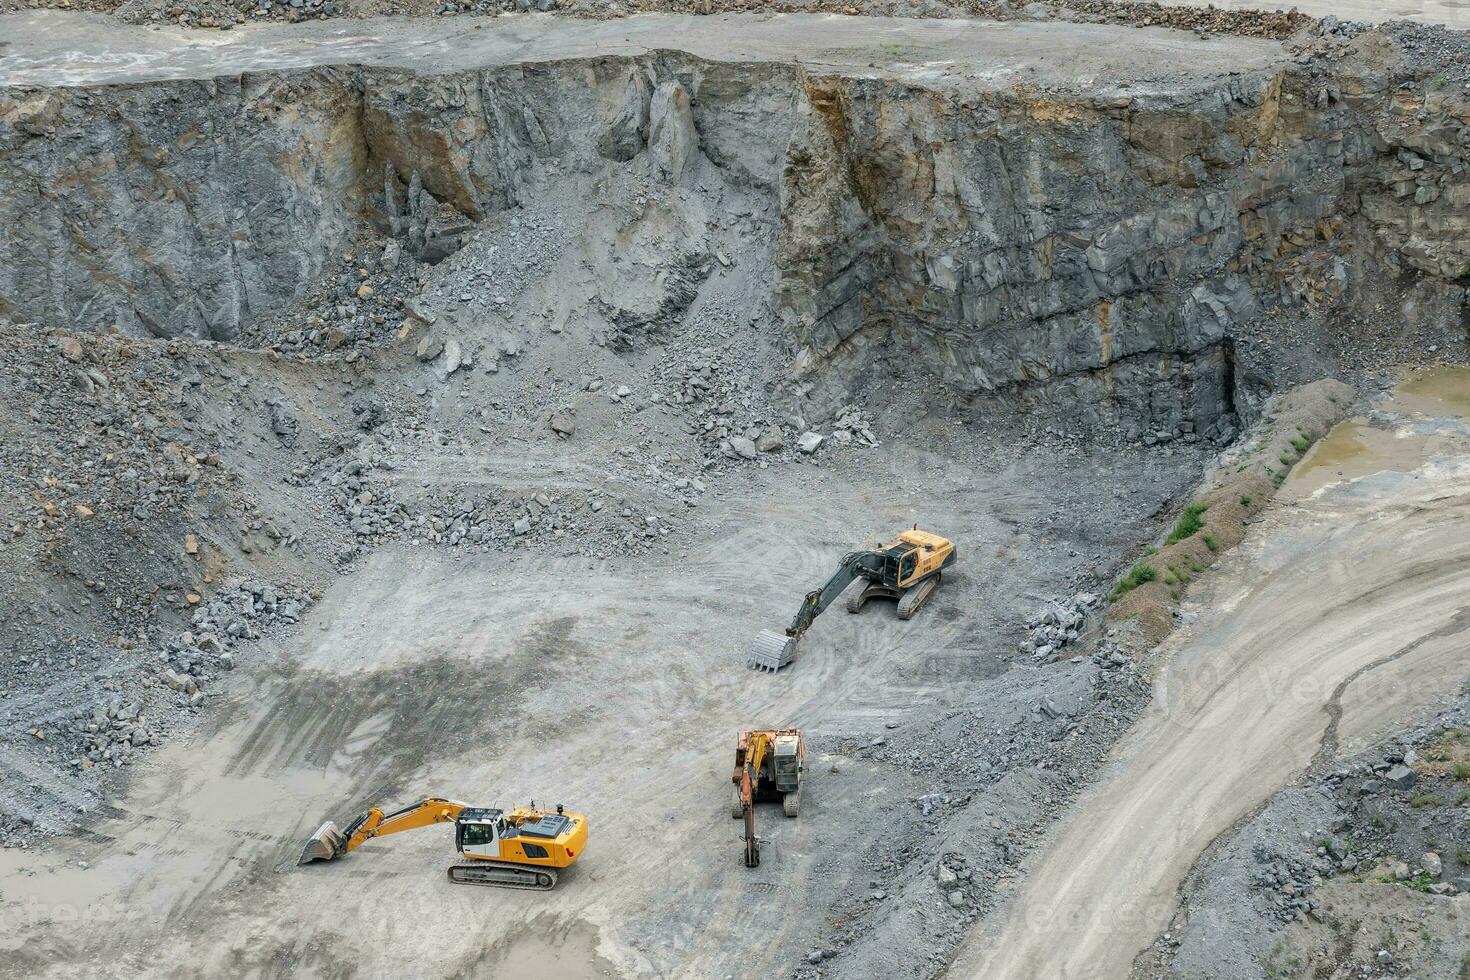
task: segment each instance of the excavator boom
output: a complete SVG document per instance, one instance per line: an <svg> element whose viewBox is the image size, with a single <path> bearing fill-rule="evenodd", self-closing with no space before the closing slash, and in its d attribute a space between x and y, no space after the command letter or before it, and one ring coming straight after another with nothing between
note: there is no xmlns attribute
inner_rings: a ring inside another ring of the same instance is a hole
<svg viewBox="0 0 1470 980"><path fill-rule="evenodd" d="M745 862L746 867L756 867L760 864L759 842L755 829L754 795L756 782L760 779L761 768L771 747L771 736L765 732L753 732L750 737L746 749L745 762L740 784L740 798L744 824Z"/></svg>
<svg viewBox="0 0 1470 980"><path fill-rule="evenodd" d="M852 552L843 557L837 570L823 586L806 594L798 611L786 633L788 637L798 638L811 626L815 619L831 605L855 579L866 572L874 571L881 567L881 557L873 552Z"/></svg>
<svg viewBox="0 0 1470 980"><path fill-rule="evenodd" d="M385 813L380 807L373 807L350 822L345 830L341 830L331 821L324 822L308 840L297 863L304 864L324 860L333 860L356 848L369 839L439 823L454 822L466 808L466 804L455 801L437 798L427 798L392 813Z"/></svg>
<svg viewBox="0 0 1470 980"><path fill-rule="evenodd" d="M882 556L873 551L848 553L841 561L836 571L823 586L806 594L792 622L783 635L770 630L762 630L751 644L747 660L748 665L756 669L775 671L794 660L797 643L819 615L827 609L857 577L881 571Z"/></svg>

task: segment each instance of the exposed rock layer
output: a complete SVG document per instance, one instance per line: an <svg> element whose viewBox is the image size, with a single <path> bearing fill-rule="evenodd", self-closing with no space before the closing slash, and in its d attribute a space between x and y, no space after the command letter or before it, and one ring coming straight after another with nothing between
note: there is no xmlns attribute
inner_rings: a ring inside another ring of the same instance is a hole
<svg viewBox="0 0 1470 980"><path fill-rule="evenodd" d="M779 292L799 393L820 407L838 404L895 355L936 378L959 400L983 396L1041 403L1120 430L1217 434L1231 425L1238 386L1229 338L1237 325L1283 305L1320 311L1403 300L1406 327L1462 317L1470 257L1470 104L1459 90L1436 91L1397 65L1389 42L1370 32L1336 62L1287 63L1139 94L987 87L940 77L932 85L852 74L813 74L791 64L727 64L666 52L428 74L381 68L318 68L131 86L0 90L0 220L15 231L0 243L0 313L50 324L229 339L248 320L298 299L363 220L391 221L382 191L384 169L408 188L416 175L441 208L471 221L516 204L532 171L641 167L668 194L699 194L695 158L770 196Z"/></svg>

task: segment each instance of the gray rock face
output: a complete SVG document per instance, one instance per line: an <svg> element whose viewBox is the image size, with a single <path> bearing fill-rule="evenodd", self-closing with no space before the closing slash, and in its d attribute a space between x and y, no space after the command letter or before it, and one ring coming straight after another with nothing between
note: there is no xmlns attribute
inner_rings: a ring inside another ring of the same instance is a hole
<svg viewBox="0 0 1470 980"><path fill-rule="evenodd" d="M353 115L343 110L357 102L349 73L321 69L300 74L88 89L0 91L0 223L9 230L0 239L0 312L53 323L116 328L128 333L230 339L244 319L298 298L356 222L361 205L362 139Z"/></svg>
<svg viewBox="0 0 1470 980"><path fill-rule="evenodd" d="M653 93L649 114L649 148L656 175L673 183L679 183L698 149L699 137L690 108L689 94L677 81L661 84Z"/></svg>
<svg viewBox="0 0 1470 980"><path fill-rule="evenodd" d="M1463 91L1427 94L1411 125L1392 107L1396 81L1356 61L1180 81L1178 90L1122 98L1084 89L1041 96L1007 88L923 92L893 78L810 76L792 65L708 63L674 51L648 55L429 74L382 68L322 68L133 86L0 90L0 219L11 232L0 243L0 313L26 321L145 334L232 338L241 324L299 298L364 219L390 230L416 259L437 262L485 215L516 204L536 166L587 174L636 165L661 181L683 183L700 159L771 203L762 217L775 240L774 301L796 353L791 373L818 419L841 407L881 357L899 356L939 379L955 396L1043 407L1090 424L1167 439L1230 430L1236 383L1231 332L1277 298L1334 290L1334 301L1373 304L1389 279L1419 277L1407 317L1460 317L1470 265L1470 167ZM653 292L622 287L607 315L630 340L683 317L716 263L693 238ZM1311 277L1298 274L1286 261L1307 250L1339 261Z"/></svg>
<svg viewBox="0 0 1470 980"><path fill-rule="evenodd" d="M884 79L827 79L815 86L782 175L785 194L780 261L789 326L806 345L797 363L829 405L845 395L838 380L870 363L880 339L890 339L962 395L1041 404L1108 426L1204 431L1231 408L1234 367L1228 334L1284 289L1281 260L1312 247L1424 271L1440 317L1455 317L1452 282L1465 258L1464 212L1415 203L1408 183L1380 194L1386 159L1381 145L1425 140L1424 133L1405 133L1387 117L1392 82L1366 74L1336 81L1358 93L1350 104L1330 99L1316 111L1288 110L1311 102L1320 82L1290 73L1237 74L1171 100L1003 94L972 100L914 98ZM1463 95L1429 107L1423 130L1457 134L1436 144L1439 174L1410 181L1415 187L1450 180L1457 196L1470 193L1462 126ZM1334 266L1334 287L1369 306L1377 284L1348 258ZM1353 222L1355 183L1369 189L1361 221Z"/></svg>
<svg viewBox="0 0 1470 980"><path fill-rule="evenodd" d="M636 66L630 66L627 75L626 85L598 143L599 152L608 159L623 162L631 160L644 150L648 137L651 88L646 75Z"/></svg>

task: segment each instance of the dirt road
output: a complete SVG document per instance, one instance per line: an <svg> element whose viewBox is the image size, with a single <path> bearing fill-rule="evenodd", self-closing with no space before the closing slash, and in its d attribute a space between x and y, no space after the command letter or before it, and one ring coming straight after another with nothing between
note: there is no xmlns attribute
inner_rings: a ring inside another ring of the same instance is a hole
<svg viewBox="0 0 1470 980"><path fill-rule="evenodd" d="M1131 93L1270 66L1284 61L1284 50L1275 42L1239 37L1206 40L1178 32L1083 24L854 17L822 14L689 16L643 15L611 21L535 18L514 21L425 18L376 18L372 20L249 25L224 34L131 27L106 18L47 10L0 17L0 85L86 85L166 79L229 76L242 72L346 64L440 71L641 53L672 47L709 60L746 63L799 61L810 70L836 68L941 85L947 77L976 77L1000 89L1016 84L1111 87L1116 79L1129 79Z"/></svg>
<svg viewBox="0 0 1470 980"><path fill-rule="evenodd" d="M1391 424L1361 419L1346 426L1387 428L1399 434L1397 458L1380 458L1374 475L1343 478L1283 508L1227 559L1191 610L1200 618L1170 638L1154 706L1117 748L1108 771L1039 851L1025 884L1005 911L973 935L950 975L1012 980L1114 980L1128 976L1134 956L1163 930L1176 907L1176 889L1204 847L1320 757L1360 750L1365 739L1455 691L1470 674L1464 651L1470 638L1470 436L1462 421L1410 415ZM1354 463L1333 435L1323 442L1334 470ZM1321 471L1309 454L1301 469L1303 481L1321 482Z"/></svg>

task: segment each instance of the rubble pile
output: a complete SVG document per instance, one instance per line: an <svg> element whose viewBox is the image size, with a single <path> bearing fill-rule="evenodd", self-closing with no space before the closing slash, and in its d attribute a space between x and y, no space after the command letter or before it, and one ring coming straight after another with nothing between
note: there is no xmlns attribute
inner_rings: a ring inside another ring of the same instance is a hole
<svg viewBox="0 0 1470 980"><path fill-rule="evenodd" d="M1098 607L1099 597L1096 593L1082 592L1068 600L1050 603L1046 609L1023 625L1030 633L1018 643L1019 651L1041 661L1059 655L1065 648L1079 640L1087 628L1088 618Z"/></svg>

